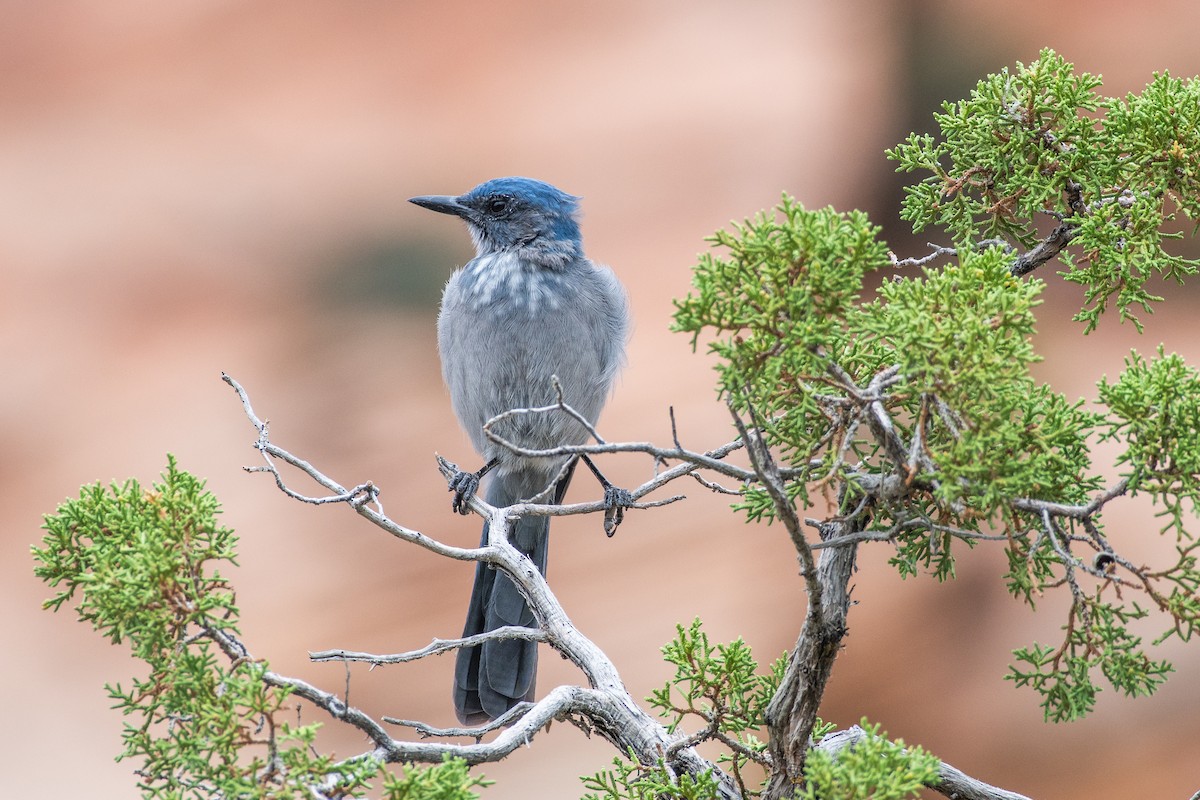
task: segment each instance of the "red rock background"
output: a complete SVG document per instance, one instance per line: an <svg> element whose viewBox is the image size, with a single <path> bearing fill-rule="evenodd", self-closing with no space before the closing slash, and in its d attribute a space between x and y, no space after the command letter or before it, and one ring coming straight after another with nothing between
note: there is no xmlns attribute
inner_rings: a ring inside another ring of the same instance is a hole
<svg viewBox="0 0 1200 800"><path fill-rule="evenodd" d="M490 176L532 174L584 196L586 246L594 258L612 264L630 290L636 323L629 366L601 426L610 439L668 439L667 407L674 404L685 443L704 448L730 436L706 360L667 330L672 298L684 294L705 234L793 193L808 205L868 208L898 250L919 248L893 220L900 189L882 152L985 74L1051 45L1118 94L1141 89L1155 70L1200 73L1195 37L1200 11L1187 0L1144 4L1008 2L662 4L201 2L5 3L0 33L0 431L6 659L0 667L10 709L1 733L9 797L135 797L131 763L114 763L121 724L100 687L129 675L129 659L78 624L37 610L48 591L32 577L28 546L40 539L40 517L86 482L156 477L170 451L224 500L226 522L243 536L237 580L247 642L279 670L341 689L341 667L308 665L306 651L334 647L398 652L459 631L471 570L395 543L342 508L301 508L240 466L254 462L251 431L220 370L243 381L277 440L347 484L374 479L393 518L460 545L476 541L477 521L452 517L431 454L474 460L452 417L439 375L432 327L441 280L471 252L462 229L405 203L415 193L457 193ZM1001 680L1011 648L1056 637L1060 599L1047 597L1038 616L1008 598L998 578L1000 555L983 548L961 560L958 581L897 580L881 546L862 553L848 642L826 700L825 717L846 725L865 715L974 775L1039 798L1187 797L1200 787L1200 649L1166 646L1179 670L1157 696L1133 702L1103 693L1096 713L1082 724L1044 726L1034 697ZM556 523L551 582L578 625L610 653L638 696L667 679L656 649L697 614L717 641L744 635L765 662L794 640L804 601L793 558L778 529L746 526L696 487L688 503L631 515L615 540L605 540L595 520ZM1197 285L1175 290L1141 336L1110 318L1088 339L1068 319L1080 294L1047 275L1042 374L1071 396L1090 396L1098 375L1117 373L1131 345L1149 353L1159 341L1200 363ZM500 781L486 797L578 797L577 775L603 767L612 753L566 725L485 772ZM377 712L449 724L450 659L353 674L351 701ZM1132 552L1162 550L1142 507L1112 517ZM541 686L577 679L566 663L545 658ZM364 746L360 737L331 729L327 742L346 755ZM646 477L648 465L631 459L611 468L627 484Z"/></svg>

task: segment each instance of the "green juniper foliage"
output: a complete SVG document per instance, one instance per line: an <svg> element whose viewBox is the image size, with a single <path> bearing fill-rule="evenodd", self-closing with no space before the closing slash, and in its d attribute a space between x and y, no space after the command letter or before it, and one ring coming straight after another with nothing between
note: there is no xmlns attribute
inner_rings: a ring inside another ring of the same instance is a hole
<svg viewBox="0 0 1200 800"><path fill-rule="evenodd" d="M939 783L940 760L918 747L905 748L903 740L889 740L879 732L879 724L872 725L865 719L860 722L866 736L854 747L843 750L836 759L820 749L813 751L805 765L806 787L796 797L805 800L902 800L919 797L921 789Z"/></svg>
<svg viewBox="0 0 1200 800"><path fill-rule="evenodd" d="M1087 306L1077 315L1090 332L1113 300L1121 317L1140 325L1133 307L1149 312L1159 298L1146 291L1147 280L1156 274L1178 281L1197 272L1200 262L1170 253L1164 242L1181 236L1170 225L1180 213L1193 225L1200 221L1200 80L1157 75L1141 94L1109 99L1096 94L1100 78L1080 72L1054 52L1046 49L1035 63L1004 70L981 81L968 100L945 104L935 119L942 135L913 135L888 153L902 171L929 174L907 189L901 217L912 222L915 232L933 226L947 230L957 244L970 246L989 237L1027 248L1042 238L1046 220L1058 222L1072 247L1058 255L1068 268L1060 275L1084 287Z"/></svg>
<svg viewBox="0 0 1200 800"><path fill-rule="evenodd" d="M1200 406L1200 374L1176 354L1165 355L1160 345L1157 358L1149 363L1135 352L1126 361L1127 368L1113 385L1102 377L1099 388L1100 400L1111 410L1102 439L1121 441L1127 448L1116 461L1129 466L1128 478L1131 489L1145 491L1163 506L1162 515L1170 518L1164 531L1173 530L1180 542L1190 539L1184 525L1186 508L1194 517L1200 508Z"/></svg>
<svg viewBox="0 0 1200 800"><path fill-rule="evenodd" d="M584 794L582 800L659 800L664 797L680 800L717 800L721 797L719 784L710 771L695 777L687 775L674 777L662 762L649 766L641 765L631 754L628 758L614 757L613 769L600 771L590 776L583 777L582 781L588 792Z"/></svg>
<svg viewBox="0 0 1200 800"><path fill-rule="evenodd" d="M687 628L677 624L677 637L661 649L666 661L677 669L674 677L648 699L673 732L689 720L697 722L699 730L689 738L694 743L712 741L725 746L717 761L728 766L743 797L759 796L766 774L760 761L767 746L755 733L765 728L765 713L786 668L786 654L773 663L769 672L761 675L747 645L739 638L728 644L712 644L697 618ZM922 787L937 784L941 761L919 748L905 748L903 741L890 741L865 719L860 722L867 736L853 748L845 748L837 758L816 750L805 764L805 788L795 796L804 800L903 799L917 796ZM663 765L641 766L635 759L616 757L612 768L584 778L586 800L656 800L665 796L701 800L720 797L717 785L710 775L674 785ZM818 721L812 737L817 743L836 726Z"/></svg>
<svg viewBox="0 0 1200 800"><path fill-rule="evenodd" d="M650 704L663 716L670 719L669 729L674 732L687 716L698 716L722 733L736 735L761 726L764 709L774 694L786 662L786 654L776 661L768 675L757 675L757 664L745 642L739 638L728 644L712 645L698 618L687 628L677 624L677 637L662 648L664 660L676 667L675 677L665 686L651 695Z"/></svg>
<svg viewBox="0 0 1200 800"><path fill-rule="evenodd" d="M743 797L759 796L766 774L764 763L766 744L758 735L765 727L766 709L781 681L787 662L786 654L773 662L768 672L762 675L748 645L740 637L729 644L712 644L697 617L688 627L676 625L676 637L662 648L664 660L675 668L675 675L661 688L653 691L647 701L667 723L668 730L678 732L692 722L697 730L688 736L691 743L715 742L722 747L716 761L729 769ZM582 779L590 791L583 800L655 800L664 796L699 799L719 797L718 786L711 774L673 787L664 765L641 766L633 757L613 759L613 767ZM835 726L818 722L813 734L817 739Z"/></svg>
<svg viewBox="0 0 1200 800"><path fill-rule="evenodd" d="M1033 377L1036 308L1044 283L1028 274L1056 256L1066 265L1061 277L1084 285L1086 306L1078 316L1090 332L1109 303L1137 324L1131 307L1150 310L1146 281L1157 273L1179 281L1199 265L1165 250L1176 215L1200 222L1200 82L1157 75L1142 94L1112 100L1095 93L1101 82L1046 50L1036 62L985 78L967 100L943 106L937 135L915 135L888 153L902 171L925 175L906 190L903 215L916 229L943 228L955 244L922 259L896 260L863 213L805 209L786 194L778 207L716 234L694 269L693 292L676 304L675 327L717 355L718 390L738 415L759 427L778 455L787 495L798 502L870 503L868 532L892 542L894 566L906 577L927 569L940 580L953 576L957 550L989 538L1001 540L1009 555L1008 589L1029 604L1054 588L1071 592L1072 603L1061 646L1020 649L1010 679L1039 691L1048 720L1075 719L1093 708L1099 675L1123 694L1149 694L1164 680L1170 664L1150 659L1126 623L1150 613L1118 595L1140 591L1166 620L1161 636L1191 637L1200 618L1194 532L1200 477L1200 377L1177 356L1133 357L1115 382L1102 379L1093 406L1064 396ZM1176 539L1177 561L1155 571L1129 562L1104 535L1102 507L1116 497L1142 493L1154 498ZM1092 446L1110 438L1126 446L1116 465L1122 482L1110 487L1092 463ZM775 519L776 506L767 491L749 486L737 504L750 520ZM865 277L890 265L921 264L920 274L887 275L874 298L863 299Z"/></svg>
<svg viewBox="0 0 1200 800"><path fill-rule="evenodd" d="M214 637L236 637L238 612L230 585L218 571L220 564L235 564L236 535L217 523L218 502L199 479L181 470L171 457L161 481L147 490L134 480L108 486L90 485L45 518L43 547L33 549L37 575L53 587L62 587L44 606L56 611L73 600L78 617L115 644L125 644L148 668L146 676L107 686L110 697L126 717L122 758L139 759L139 786L145 798L312 798L312 786L336 785L344 797L361 797L383 766L371 758L339 763L312 748L319 724L297 725L282 718L297 716L287 690L266 683L267 663L247 658L229 660ZM487 782L467 775L465 762L452 760L432 767L406 767L402 778L384 772L384 796L391 799L466 800L477 796L468 789Z"/></svg>
<svg viewBox="0 0 1200 800"><path fill-rule="evenodd" d="M696 720L700 726L697 741L715 739L729 744L729 750L719 758L719 762L728 764L736 779L742 784L745 771L759 761L767 744L755 734L765 725L765 710L780 683L787 662L786 654L773 663L769 673L762 676L748 646L740 637L729 644L712 645L703 630L701 622L697 617L687 629L677 624L677 638L662 648L664 659L676 668L675 676L663 688L652 692L649 703L668 723L668 731L677 732L685 720Z"/></svg>

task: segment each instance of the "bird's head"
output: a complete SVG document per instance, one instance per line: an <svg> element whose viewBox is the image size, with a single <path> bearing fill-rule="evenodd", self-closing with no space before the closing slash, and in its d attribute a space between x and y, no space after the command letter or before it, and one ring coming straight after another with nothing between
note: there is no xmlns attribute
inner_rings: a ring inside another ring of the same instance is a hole
<svg viewBox="0 0 1200 800"><path fill-rule="evenodd" d="M490 180L459 196L423 196L411 198L410 202L434 211L459 216L466 222L479 255L508 250L521 250L523 257L543 262L546 267L557 267L582 256L581 237L577 220L578 198L564 192L545 182L523 177L508 177Z"/></svg>

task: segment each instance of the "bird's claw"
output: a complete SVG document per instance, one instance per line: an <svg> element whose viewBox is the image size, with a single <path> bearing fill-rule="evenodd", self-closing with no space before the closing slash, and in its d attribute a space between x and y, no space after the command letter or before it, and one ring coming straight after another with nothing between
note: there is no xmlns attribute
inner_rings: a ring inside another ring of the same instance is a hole
<svg viewBox="0 0 1200 800"><path fill-rule="evenodd" d="M604 487L604 502L605 506L604 529L607 536L612 537L623 520L625 509L631 507L635 501L629 491L610 484Z"/></svg>
<svg viewBox="0 0 1200 800"><path fill-rule="evenodd" d="M448 490L454 493L452 500L452 511L464 515L469 514L469 501L475 494L480 484L480 477L478 473L466 472L459 470L448 480Z"/></svg>

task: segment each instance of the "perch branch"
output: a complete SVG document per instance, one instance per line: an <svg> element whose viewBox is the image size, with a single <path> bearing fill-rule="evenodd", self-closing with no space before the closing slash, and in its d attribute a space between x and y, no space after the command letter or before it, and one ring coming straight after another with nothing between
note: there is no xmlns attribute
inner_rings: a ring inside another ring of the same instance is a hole
<svg viewBox="0 0 1200 800"><path fill-rule="evenodd" d="M358 513L389 534L451 559L486 563L504 572L526 599L538 623L537 636L581 669L590 687L560 686L511 719L511 725L489 743L461 744L394 740L372 717L306 682L267 672L264 680L305 698L336 719L347 721L367 735L374 749L355 758L373 757L389 762L440 762L445 755L455 755L473 764L501 759L526 742L553 720L567 720L608 740L619 752L630 753L644 764L655 764L679 738L648 715L626 689L611 659L593 642L576 629L540 572L507 539L513 523L522 514L586 513L589 506L600 511L604 503L578 504L576 508L528 504L496 509L474 495L468 500L469 509L489 520L489 543L479 548L452 547L392 521L377 502L378 489L367 482L368 489L347 490L307 462L270 442L266 423L255 414L246 391L227 374L222 377L239 395L244 411L259 434L254 446L264 457L264 467L253 471L269 472L284 493L301 500L305 496L288 488L276 461L296 467ZM710 770L717 777L723 799L734 800L740 796L731 778L689 747L674 749L667 765L676 774L699 774ZM637 491L639 497L699 467L695 464L686 464L661 473ZM207 632L233 660L250 658L245 647L221 630ZM446 640L399 656L396 661L411 660L468 644L463 640ZM741 445L732 442L724 451L704 457L719 463L718 457ZM443 459L438 460L443 472L453 467ZM483 735L478 730L463 735ZM352 660L346 653L341 660Z"/></svg>

